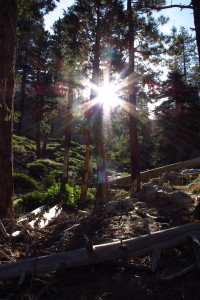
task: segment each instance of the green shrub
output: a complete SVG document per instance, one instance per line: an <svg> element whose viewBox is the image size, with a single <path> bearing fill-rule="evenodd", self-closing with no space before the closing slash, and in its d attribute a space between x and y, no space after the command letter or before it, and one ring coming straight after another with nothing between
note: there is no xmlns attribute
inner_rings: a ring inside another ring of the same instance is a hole
<svg viewBox="0 0 200 300"><path fill-rule="evenodd" d="M130 193L127 191L122 189L118 189L116 190L115 191L115 196L118 197L123 197L128 195Z"/></svg>
<svg viewBox="0 0 200 300"><path fill-rule="evenodd" d="M16 188L20 188L37 189L39 187L39 183L35 180L29 176L23 173L14 173L13 176L14 187Z"/></svg>
<svg viewBox="0 0 200 300"><path fill-rule="evenodd" d="M40 163L42 164L48 168L52 168L57 170L62 169L63 165L62 164L49 159L39 159L35 162Z"/></svg>
<svg viewBox="0 0 200 300"><path fill-rule="evenodd" d="M77 206L78 202L80 198L81 191L81 187L79 186L69 186L69 184L66 184L65 187L67 203L70 206Z"/></svg>
<svg viewBox="0 0 200 300"><path fill-rule="evenodd" d="M22 196L21 200L18 201L17 206L18 207L22 208L23 207L26 211L30 211L44 204L45 204L45 197L46 197L45 193L38 192L36 193L30 193Z"/></svg>
<svg viewBox="0 0 200 300"><path fill-rule="evenodd" d="M51 206L52 205L56 202L56 198L60 195L61 191L61 184L56 183L52 186L45 192L30 193L22 196L22 197L15 205L16 209L20 210L25 209L25 211L30 211L42 205L46 204ZM69 186L67 183L65 186L64 196L66 197L66 204L70 206L77 206L77 204L80 198L81 189L80 186ZM92 196L93 198L93 196L92 192L88 194Z"/></svg>
<svg viewBox="0 0 200 300"><path fill-rule="evenodd" d="M30 170L35 173L39 175L39 176L43 176L48 174L52 171L57 170L62 170L63 166L63 164L47 159L39 159L34 162L30 163L27 165Z"/></svg>
<svg viewBox="0 0 200 300"><path fill-rule="evenodd" d="M87 199L93 200L95 198L96 190L95 188L88 188L87 197Z"/></svg>
<svg viewBox="0 0 200 300"><path fill-rule="evenodd" d="M36 147L34 141L31 140L25 137L17 136L18 135L13 135L13 149L15 152L24 153L27 151L35 151L36 149Z"/></svg>
<svg viewBox="0 0 200 300"><path fill-rule="evenodd" d="M55 184L48 189L45 193L45 203L43 204L52 204L54 203L56 198L59 196L61 188L61 185L58 183Z"/></svg>
<svg viewBox="0 0 200 300"><path fill-rule="evenodd" d="M30 172L31 170L34 174L35 173L39 176L44 176L44 175L47 171L47 169L45 165L41 163L37 162L39 161L34 161L36 162L30 163L26 166L30 169Z"/></svg>

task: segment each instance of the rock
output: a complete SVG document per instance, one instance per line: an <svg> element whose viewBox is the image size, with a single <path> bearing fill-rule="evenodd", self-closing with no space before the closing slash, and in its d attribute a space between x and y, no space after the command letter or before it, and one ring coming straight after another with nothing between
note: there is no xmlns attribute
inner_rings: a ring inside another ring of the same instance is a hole
<svg viewBox="0 0 200 300"><path fill-rule="evenodd" d="M144 184L143 184L141 189L138 195L138 197L139 201L144 202L152 202L156 200L157 196L157 192L158 192L155 186L151 184L147 183L146 183Z"/></svg>
<svg viewBox="0 0 200 300"><path fill-rule="evenodd" d="M183 192L179 191L175 191L177 192L173 192L170 196L172 203L173 204L175 204L181 206L186 206L192 204L194 202L192 198L187 194Z"/></svg>
<svg viewBox="0 0 200 300"><path fill-rule="evenodd" d="M108 213L116 211L117 206L117 202L109 202L105 207L105 211Z"/></svg>
<svg viewBox="0 0 200 300"><path fill-rule="evenodd" d="M170 200L170 196L167 192L160 190L159 190L157 195L158 195L159 200L161 200L164 201L162 200L166 201Z"/></svg>
<svg viewBox="0 0 200 300"><path fill-rule="evenodd" d="M194 183L196 182L192 183L188 186L188 192L194 193L198 191L199 189L200 191L200 182L198 182Z"/></svg>
<svg viewBox="0 0 200 300"><path fill-rule="evenodd" d="M173 188L167 184L165 184L161 187L161 191L166 192L168 193L173 192Z"/></svg>
<svg viewBox="0 0 200 300"><path fill-rule="evenodd" d="M182 183L182 179L179 173L172 171L169 173L167 172L162 174L162 178L161 176L159 183L159 186L164 186L162 185L166 184L181 185Z"/></svg>
<svg viewBox="0 0 200 300"><path fill-rule="evenodd" d="M134 208L133 201L134 200L128 199L126 200L122 200L117 202L117 208L120 209L129 209Z"/></svg>

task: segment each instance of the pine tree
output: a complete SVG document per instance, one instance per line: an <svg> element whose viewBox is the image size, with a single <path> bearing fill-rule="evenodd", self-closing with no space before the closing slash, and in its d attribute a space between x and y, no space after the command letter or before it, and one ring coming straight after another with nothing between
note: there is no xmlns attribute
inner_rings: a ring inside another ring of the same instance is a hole
<svg viewBox="0 0 200 300"><path fill-rule="evenodd" d="M13 189L12 170L13 166L12 145L12 133L13 129L12 125L13 117L14 85L15 64L16 52L16 33L17 19L18 1L14 0L3 1L1 0L0 3L0 69L0 146L0 170L1 174L0 179L0 216L6 217L5 216L11 213L13 202Z"/></svg>
<svg viewBox="0 0 200 300"><path fill-rule="evenodd" d="M158 139L154 141L157 145L157 150L156 155L159 161L165 163L172 163L185 160L199 155L199 147L200 143L198 134L199 130L199 116L198 111L200 107L200 100L197 87L191 85L186 83L183 76L177 71L175 70L169 73L168 78L163 84L160 97L165 99L161 105L157 107L155 111L156 119L156 135Z"/></svg>

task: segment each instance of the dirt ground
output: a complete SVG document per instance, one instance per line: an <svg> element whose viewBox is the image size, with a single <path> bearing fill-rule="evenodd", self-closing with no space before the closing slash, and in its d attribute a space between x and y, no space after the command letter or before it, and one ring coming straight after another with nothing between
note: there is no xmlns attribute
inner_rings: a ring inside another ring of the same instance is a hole
<svg viewBox="0 0 200 300"><path fill-rule="evenodd" d="M197 268L178 278L163 282L162 278L176 273L194 263L197 259L194 252L194 247L192 242L181 246L163 251L155 272L151 271L152 260L151 256L139 258L130 259L126 261L112 260L98 265L86 267L81 267L69 270L54 271L49 274L37 275L26 278L21 282L17 279L9 281L0 282L0 299L54 299L59 300L66 299L73 300L128 299L169 300L190 299L194 300L200 298L200 274ZM149 204L146 208L137 209L134 207L128 209L123 207L113 212L100 212L94 216L91 205L82 208L90 214L81 216L79 212L65 208L57 220L49 226L29 237L29 242L30 246L29 253L29 257L41 256L81 248L85 246L85 235L95 245L110 242L121 239L126 239L148 234L148 231L154 232L192 222L198 217L198 208L196 204L181 208L170 209L161 204L159 208ZM24 243L23 239L7 245L1 236L1 247L5 252L16 260L24 259ZM4 256L2 263L8 262ZM113 201L119 201L115 197Z"/></svg>

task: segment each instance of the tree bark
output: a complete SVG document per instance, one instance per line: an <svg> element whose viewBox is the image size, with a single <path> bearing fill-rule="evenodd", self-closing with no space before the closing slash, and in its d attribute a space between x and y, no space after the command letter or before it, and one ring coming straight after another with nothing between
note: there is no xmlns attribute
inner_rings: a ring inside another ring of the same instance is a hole
<svg viewBox="0 0 200 300"><path fill-rule="evenodd" d="M91 122L92 112L90 108L86 113L86 117L87 123L85 130L86 136L86 143L85 158L82 177L81 193L79 202L82 204L86 202L87 198L88 183L89 179L90 167L91 156L92 152L91 153L92 134Z"/></svg>
<svg viewBox="0 0 200 300"><path fill-rule="evenodd" d="M105 152L104 148L103 129L103 104L98 103L93 107L94 113L94 123L95 141L96 147L95 151L97 166L97 181L96 202L96 206L101 205L108 203L109 199L108 186L106 169L105 164ZM93 78L92 80L94 84L99 85L100 81L100 48L101 30L100 9L97 5L97 15L96 36L94 50L93 74ZM92 100L97 96L95 91L92 90L90 100Z"/></svg>
<svg viewBox="0 0 200 300"><path fill-rule="evenodd" d="M197 46L198 50L199 60L199 67L200 65L200 1L198 0L192 0L193 10L194 16L194 20L196 35Z"/></svg>
<svg viewBox="0 0 200 300"><path fill-rule="evenodd" d="M23 117L24 113L25 94L26 88L26 78L27 76L26 65L25 65L23 69L22 78L21 86L20 97L20 114L18 126L18 135L21 136L22 134ZM26 64L26 60L25 59L25 64Z"/></svg>
<svg viewBox="0 0 200 300"><path fill-rule="evenodd" d="M36 152L37 158L38 160L41 156L41 121L39 118L36 123L35 133L36 141Z"/></svg>
<svg viewBox="0 0 200 300"><path fill-rule="evenodd" d="M69 153L71 141L72 123L72 111L73 93L72 85L73 84L69 83L68 98L68 103L67 112L66 116L67 122L65 130L64 151L64 161L63 168L62 183L63 185L67 183L68 183L69 175L68 177L69 167Z"/></svg>
<svg viewBox="0 0 200 300"><path fill-rule="evenodd" d="M133 16L131 4L131 0L127 0L128 18L128 37L129 59L129 83L128 87L130 108L129 106L129 123L130 141L131 163L131 195L134 195L140 188L140 159L138 142L137 129L137 123L136 100L136 87L134 82L135 66L134 43L134 29Z"/></svg>
<svg viewBox="0 0 200 300"><path fill-rule="evenodd" d="M11 212L13 203L13 184L12 175L13 163L12 144L13 122L13 108L14 86L15 61L16 57L16 36L17 16L18 0L9 0L5 1L1 0L0 3L0 216L6 216Z"/></svg>
<svg viewBox="0 0 200 300"><path fill-rule="evenodd" d="M28 275L32 275L50 272L54 270L74 268L77 267L97 264L103 262L118 259L125 259L144 256L151 254L156 251L159 252L163 250L175 247L191 240L192 236L196 238L200 238L200 223L192 223L154 233L152 234L126 240L124 240L122 244L121 241L93 246L92 249L83 248L75 250L42 257L31 258L12 263L2 264L0 266L0 280L9 280L21 276L24 271Z"/></svg>

